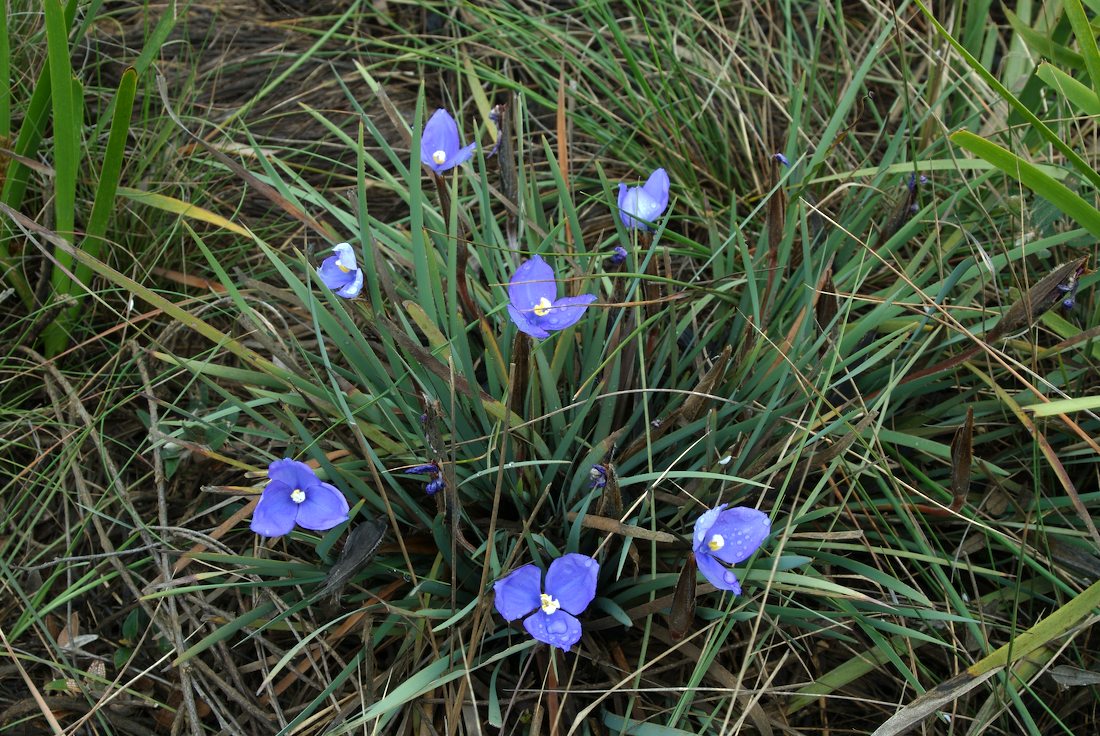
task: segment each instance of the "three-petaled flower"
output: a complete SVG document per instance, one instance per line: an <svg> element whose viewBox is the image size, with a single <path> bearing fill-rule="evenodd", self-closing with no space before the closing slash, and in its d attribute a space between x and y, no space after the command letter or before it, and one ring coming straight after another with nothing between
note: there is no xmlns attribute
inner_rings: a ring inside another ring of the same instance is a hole
<svg viewBox="0 0 1100 736"><path fill-rule="evenodd" d="M266 537L274 537L287 534L297 525L310 530L327 530L349 519L349 505L342 493L331 484L321 481L312 469L304 463L289 459L281 459L271 463L268 470L269 482L265 487L254 512L250 527L252 531Z"/></svg>
<svg viewBox="0 0 1100 736"><path fill-rule="evenodd" d="M719 589L732 591L736 596L742 592L737 576L725 566L738 563L752 556L771 532L769 516L761 511L746 507L726 508L727 504L723 504L702 514L694 524L693 549L698 569L710 583Z"/></svg>
<svg viewBox="0 0 1100 736"><path fill-rule="evenodd" d="M535 611L524 620L524 628L536 639L566 651L581 638L582 628L576 616L583 612L595 597L599 566L592 558L577 553L569 553L552 562L546 574L545 586L540 585L541 573L535 565L529 563L494 583L496 610L509 622Z"/></svg>
<svg viewBox="0 0 1100 736"><path fill-rule="evenodd" d="M574 324L581 318L588 306L596 299L595 295L588 294L572 297L557 298L557 287L551 267L537 254L519 266L509 282L508 290L510 302L506 308L512 320L522 332L537 338L547 338L550 330L562 330Z"/></svg>
<svg viewBox="0 0 1100 736"><path fill-rule="evenodd" d="M349 243L340 243L333 247L334 255L324 260L317 271L323 283L338 295L345 298L354 298L359 294L362 288L364 278L362 270L357 267L354 251Z"/></svg>
<svg viewBox="0 0 1100 736"><path fill-rule="evenodd" d="M448 170L469 160L476 147L476 142L463 147L461 145L457 124L453 117L444 109L439 108L432 116L425 125L421 139L421 161L438 174Z"/></svg>
<svg viewBox="0 0 1100 736"><path fill-rule="evenodd" d="M622 222L628 228L644 230L650 229L649 224L655 221L664 211L667 206L669 195L670 181L667 173L662 167L652 173L644 185L629 188L623 183L619 183L618 206Z"/></svg>

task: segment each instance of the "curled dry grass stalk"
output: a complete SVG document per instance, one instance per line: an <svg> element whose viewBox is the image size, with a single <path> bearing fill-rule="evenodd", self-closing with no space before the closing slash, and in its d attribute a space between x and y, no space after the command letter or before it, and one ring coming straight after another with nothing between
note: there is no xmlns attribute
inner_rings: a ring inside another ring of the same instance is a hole
<svg viewBox="0 0 1100 736"><path fill-rule="evenodd" d="M961 157L943 135L962 126L1020 141L992 91L958 63L920 13L879 3L844 6L621 3L410 6L359 1L298 14L293 4L99 7L81 44L86 108L98 110L144 50L157 62L142 74L109 245L98 258L67 247L51 221L47 165L21 202L3 201L10 253L32 286L59 250L96 274L71 349L47 360L33 345L49 301L4 319L3 539L4 729L47 716L68 730L93 721L103 732L270 733L416 732L689 733L872 731L905 703L1014 641L1098 577L1089 518L1098 501L1095 415L1032 419L1019 405L1095 391L1097 302L1083 274L1073 312L1058 307L1059 264L1096 260L1092 241L983 162ZM385 519L390 533L334 603L316 595L347 537L345 528L261 542L246 527L268 461L289 455L309 462L350 497L354 519ZM936 718L1014 733L1072 733L1097 719L1086 687L1062 692L1042 673L1051 664L1096 668L1089 630L1050 638L968 695L941 704ZM568 656L536 644L494 615L489 583L518 566L571 551L597 555L602 567L599 596L584 618L585 638ZM672 610L694 518L720 501L757 506L772 515L774 536L739 572L746 594L724 598L702 583L692 610ZM521 257L537 251L553 262L565 292L601 297L578 326L539 344L512 340L504 286ZM437 183L413 164L421 124L435 107L446 106L482 144L471 166ZM638 182L660 165L674 180L671 214L649 238L624 230L612 206L617 181ZM312 271L324 247L352 241L367 275L362 298L345 303L323 290ZM988 63L1019 45L980 16L961 15L955 34ZM431 500L407 467L438 460L448 489ZM590 466L613 465L615 495L591 487ZM503 102L505 136L491 157L490 109ZM78 177L78 224L94 199L95 180ZM46 58L27 43L11 57L31 68ZM13 73L12 100L30 99L33 81ZM93 162L106 144L84 131L82 153ZM166 28L164 47L144 46L145 28ZM616 244L630 252L618 271L606 259ZM39 25L8 26L35 40Z"/></svg>

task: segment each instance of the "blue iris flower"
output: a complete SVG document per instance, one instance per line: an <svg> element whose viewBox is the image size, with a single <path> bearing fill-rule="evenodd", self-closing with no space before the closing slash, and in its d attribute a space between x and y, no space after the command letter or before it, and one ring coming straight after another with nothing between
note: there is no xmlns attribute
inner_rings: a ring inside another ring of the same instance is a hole
<svg viewBox="0 0 1100 736"><path fill-rule="evenodd" d="M719 589L732 591L736 596L741 593L740 584L735 574L725 566L745 561L758 549L770 533L771 527L769 517L761 511L746 507L726 508L727 504L723 504L702 514L694 524L693 549L699 570L709 582Z"/></svg>
<svg viewBox="0 0 1100 736"><path fill-rule="evenodd" d="M331 484L321 481L312 469L304 463L289 459L272 461L268 469L269 482L264 489L254 512L250 527L253 532L266 537L275 537L287 534L297 525L310 530L328 530L349 519L349 505L342 493Z"/></svg>
<svg viewBox="0 0 1100 736"><path fill-rule="evenodd" d="M662 167L652 173L644 185L629 188L623 183L619 183L618 206L622 222L628 228L650 230L649 224L655 221L664 211L668 204L670 181L667 173Z"/></svg>
<svg viewBox="0 0 1100 736"><path fill-rule="evenodd" d="M595 597L599 566L596 561L585 555L569 553L552 562L547 573L544 586L540 585L541 572L534 564L528 564L518 569L494 584L496 610L509 622L535 611L524 620L524 628L536 639L566 651L581 639L582 627L576 616L582 613Z"/></svg>
<svg viewBox="0 0 1100 736"><path fill-rule="evenodd" d="M552 268L539 256L535 255L519 266L509 283L508 290L510 302L507 308L512 320L522 332L537 338L548 338L550 330L562 330L576 323L583 315L587 308L598 297L590 294L573 297L557 298L557 287Z"/></svg>
<svg viewBox="0 0 1100 736"><path fill-rule="evenodd" d="M364 278L362 270L357 267L354 251L349 243L341 243L333 247L334 255L324 260L317 270L322 282L339 296L346 298L353 298L359 295L362 288Z"/></svg>
<svg viewBox="0 0 1100 736"><path fill-rule="evenodd" d="M446 110L439 108L432 116L425 125L421 139L421 162L439 174L465 162L470 159L476 147L476 142L462 148L456 121Z"/></svg>

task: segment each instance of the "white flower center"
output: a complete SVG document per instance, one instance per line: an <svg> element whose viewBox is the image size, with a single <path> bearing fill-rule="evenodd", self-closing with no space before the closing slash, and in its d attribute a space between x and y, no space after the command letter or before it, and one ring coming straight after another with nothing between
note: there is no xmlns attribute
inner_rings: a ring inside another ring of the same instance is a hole
<svg viewBox="0 0 1100 736"><path fill-rule="evenodd" d="M536 316L543 317L550 311L552 304L546 297L542 297L539 301L533 308L534 313Z"/></svg>
<svg viewBox="0 0 1100 736"><path fill-rule="evenodd" d="M447 159L446 151L441 150L436 150L432 155L432 159L437 165L441 165L445 163Z"/></svg>
<svg viewBox="0 0 1100 736"><path fill-rule="evenodd" d="M291 492L291 498L294 502L299 504L303 503L306 499L306 495L304 491L300 489L296 488Z"/></svg>
<svg viewBox="0 0 1100 736"><path fill-rule="evenodd" d="M550 595L545 593L540 594L541 604L541 608L545 614L552 614L560 608L560 603Z"/></svg>
<svg viewBox="0 0 1100 736"><path fill-rule="evenodd" d="M707 544L710 550L715 552L721 550L725 545L724 537L715 533Z"/></svg>

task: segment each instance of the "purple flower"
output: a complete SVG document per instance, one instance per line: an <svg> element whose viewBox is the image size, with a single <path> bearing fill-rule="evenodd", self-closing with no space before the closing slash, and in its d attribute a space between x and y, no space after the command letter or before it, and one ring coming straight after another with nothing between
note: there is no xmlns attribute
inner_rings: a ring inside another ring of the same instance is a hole
<svg viewBox="0 0 1100 736"><path fill-rule="evenodd" d="M433 495L444 488L446 484L440 467L436 462L424 464L415 466L408 469L404 472L411 474L427 474L433 477L426 486L424 491L429 495Z"/></svg>
<svg viewBox="0 0 1100 736"><path fill-rule="evenodd" d="M275 537L287 534L297 525L310 530L327 530L349 519L349 506L343 494L335 487L320 480L309 466L301 462L289 459L272 461L268 470L269 482L264 489L254 512L250 527L252 531L266 537Z"/></svg>
<svg viewBox="0 0 1100 736"><path fill-rule="evenodd" d="M359 294L362 288L364 278L363 273L357 266L354 252L349 243L341 243L333 247L334 255L324 260L317 271L323 283L341 297L354 298Z"/></svg>
<svg viewBox="0 0 1100 736"><path fill-rule="evenodd" d="M737 507L726 509L727 504L723 504L702 514L694 524L693 549L699 570L709 582L719 589L732 591L736 596L742 592L737 576L725 566L742 562L756 551L770 533L770 520L766 513L747 507Z"/></svg>
<svg viewBox="0 0 1100 736"><path fill-rule="evenodd" d="M591 481L591 487L594 489L602 489L606 487L607 483L607 469L602 465L597 464L592 466L589 472L589 477Z"/></svg>
<svg viewBox="0 0 1100 736"><path fill-rule="evenodd" d="M476 143L472 143L465 147L461 147L457 124L453 117L445 110L441 108L436 111L425 125L421 139L421 162L439 174L465 162L470 159L476 147Z"/></svg>
<svg viewBox="0 0 1100 736"><path fill-rule="evenodd" d="M664 212L668 202L670 183L667 173L662 167L652 173L644 185L629 188L621 182L619 186L618 205L622 222L626 227L644 230L650 229L648 223L652 223Z"/></svg>
<svg viewBox="0 0 1100 736"><path fill-rule="evenodd" d="M775 153L773 156L774 159L781 164L789 168L790 164L789 160L784 154L780 153Z"/></svg>
<svg viewBox="0 0 1100 736"><path fill-rule="evenodd" d="M519 266L509 283L508 290L510 302L507 308L512 320L522 332L537 338L547 338L550 330L562 330L576 323L597 296L589 294L573 297L557 298L557 287L551 267L537 254Z"/></svg>
<svg viewBox="0 0 1100 736"><path fill-rule="evenodd" d="M599 565L593 558L571 552L552 562L546 575L545 586L540 586L541 573L535 565L529 564L518 569L494 584L496 610L509 622L535 611L524 620L524 628L536 639L566 651L581 638L581 623L575 617L584 611L595 596Z"/></svg>
<svg viewBox="0 0 1100 736"><path fill-rule="evenodd" d="M618 266L625 262L628 254L627 250L621 246L616 246L609 258L609 263L614 266Z"/></svg>

